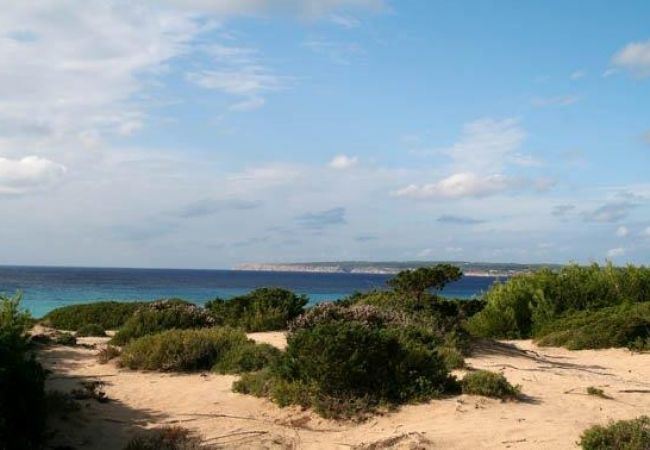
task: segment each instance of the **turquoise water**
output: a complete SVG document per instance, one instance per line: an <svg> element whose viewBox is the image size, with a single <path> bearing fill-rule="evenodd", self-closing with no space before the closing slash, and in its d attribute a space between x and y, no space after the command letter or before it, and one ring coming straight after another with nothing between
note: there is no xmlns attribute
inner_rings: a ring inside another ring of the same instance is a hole
<svg viewBox="0 0 650 450"><path fill-rule="evenodd" d="M23 305L36 317L40 317L55 308L69 304L108 300L133 301L175 297L182 298L200 304L217 297L230 298L260 287L283 287L308 296L311 304L340 299L353 293L385 288L389 275L334 273L263 272L249 271L154 269L134 269L26 267L0 266L0 292L10 295L20 289L23 293ZM471 298L479 295L495 281L495 277L465 277L457 282L451 284L443 291L443 295L456 298Z"/></svg>

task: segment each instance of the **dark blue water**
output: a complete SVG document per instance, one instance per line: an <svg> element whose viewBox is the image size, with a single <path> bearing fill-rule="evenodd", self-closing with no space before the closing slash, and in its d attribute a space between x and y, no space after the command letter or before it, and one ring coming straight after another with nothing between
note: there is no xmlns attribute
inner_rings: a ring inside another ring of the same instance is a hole
<svg viewBox="0 0 650 450"><path fill-rule="evenodd" d="M228 298L246 293L258 287L282 287L308 296L311 304L342 298L354 292L385 288L385 282L391 275L364 274L272 272L212 270L85 268L35 267L6 267L0 267L0 293L12 294L18 290L23 291L23 305L36 317L40 317L54 308L70 304L107 300L135 301L174 297L182 298L201 304L216 297ZM495 281L495 277L465 277L444 289L443 296L459 298L471 298L483 292Z"/></svg>

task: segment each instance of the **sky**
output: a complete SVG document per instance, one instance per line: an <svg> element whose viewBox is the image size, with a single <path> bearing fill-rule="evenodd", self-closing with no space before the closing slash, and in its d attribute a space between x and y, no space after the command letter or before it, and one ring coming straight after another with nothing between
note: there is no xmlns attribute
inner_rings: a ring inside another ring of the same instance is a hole
<svg viewBox="0 0 650 450"><path fill-rule="evenodd" d="M228 268L244 262L292 262L354 260L439 260L531 263L602 262L650 264L650 2L643 0L610 1L346 0L84 0L0 1L0 264L139 267Z"/></svg>

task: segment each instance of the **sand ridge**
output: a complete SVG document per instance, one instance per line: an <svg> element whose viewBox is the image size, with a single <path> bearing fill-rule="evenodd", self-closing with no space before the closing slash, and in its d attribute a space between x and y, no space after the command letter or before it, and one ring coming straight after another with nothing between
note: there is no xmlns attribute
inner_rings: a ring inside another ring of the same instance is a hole
<svg viewBox="0 0 650 450"><path fill-rule="evenodd" d="M104 389L111 401L104 404L87 400L82 412L56 424L58 431L54 442L86 449L120 449L135 434L143 430L163 425L181 425L196 431L209 443L225 448L270 449L430 448L453 449L500 448L527 449L574 449L581 431L593 424L650 414L650 354L635 354L623 349L572 351L555 348L538 348L530 340L481 344L467 362L471 367L501 372L514 384L520 384L526 397L524 401L515 403L464 395L404 407L361 423L331 421L299 408L280 408L264 399L233 393L230 388L236 376L207 373L179 374L140 372L117 368L114 363L98 364L96 354L107 338L82 338L78 341L97 348L49 346L40 352L40 361L53 372L47 383L48 389L71 390L84 380L100 380L106 383ZM286 343L284 333L252 333L250 338L282 347ZM614 398L605 399L585 394L588 386L598 387Z"/></svg>

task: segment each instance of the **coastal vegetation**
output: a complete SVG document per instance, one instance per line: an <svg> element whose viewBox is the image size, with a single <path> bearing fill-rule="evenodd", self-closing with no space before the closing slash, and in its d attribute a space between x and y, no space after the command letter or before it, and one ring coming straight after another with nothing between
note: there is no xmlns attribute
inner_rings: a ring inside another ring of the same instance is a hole
<svg viewBox="0 0 650 450"><path fill-rule="evenodd" d="M38 449L43 442L46 412L46 403L44 391L45 372L32 353L28 331L32 324L29 314L20 310L21 295L18 294L12 298L0 295L0 449Z"/></svg>
<svg viewBox="0 0 650 450"><path fill-rule="evenodd" d="M583 450L648 450L650 447L650 417L642 416L638 418L630 420L621 420L605 426L597 425L591 427L583 432L579 443Z"/></svg>
<svg viewBox="0 0 650 450"><path fill-rule="evenodd" d="M213 316L205 309L185 301L175 299L161 300L143 305L134 311L119 329L110 342L117 345L123 345L136 338L171 329L186 329L212 327L215 323Z"/></svg>
<svg viewBox="0 0 650 450"><path fill-rule="evenodd" d="M100 325L95 323L90 323L82 326L78 329L75 335L77 337L105 337L106 335L104 328Z"/></svg>
<svg viewBox="0 0 650 450"><path fill-rule="evenodd" d="M511 385L505 377L501 374L485 370L479 370L467 373L461 381L462 392L465 394L476 395L501 399L504 400L516 400L521 397L520 387Z"/></svg>
<svg viewBox="0 0 650 450"><path fill-rule="evenodd" d="M128 302L104 301L102 302L70 305L54 309L43 317L43 323L53 328L64 330L76 331L89 324L96 324L100 326L105 330L114 330L122 326L133 314L138 309L145 303L141 302Z"/></svg>
<svg viewBox="0 0 650 450"><path fill-rule="evenodd" d="M196 371L213 369L220 373L239 373L243 371L259 370L266 366L280 351L269 346L257 344L248 338L242 330L228 327L213 328L180 330L175 329L147 335L129 342L121 351L120 362L123 366L133 369L169 371Z"/></svg>
<svg viewBox="0 0 650 450"><path fill-rule="evenodd" d="M213 316L217 324L242 328L250 332L285 330L289 322L305 312L304 306L308 303L308 298L303 295L298 295L288 290L279 288L258 288L247 294L227 300L217 299L207 302L205 307Z"/></svg>
<svg viewBox="0 0 650 450"><path fill-rule="evenodd" d="M496 283L485 295L485 308L468 320L467 329L476 336L513 339L538 338L549 345L565 345L570 348L600 348L608 346L646 346L649 333L648 306L650 299L650 268L630 266L625 267L603 266L593 264L589 266L568 265L559 270L544 269L528 274L518 275L503 283ZM593 331L598 328L598 335Z"/></svg>

